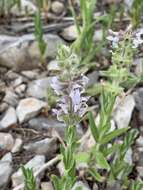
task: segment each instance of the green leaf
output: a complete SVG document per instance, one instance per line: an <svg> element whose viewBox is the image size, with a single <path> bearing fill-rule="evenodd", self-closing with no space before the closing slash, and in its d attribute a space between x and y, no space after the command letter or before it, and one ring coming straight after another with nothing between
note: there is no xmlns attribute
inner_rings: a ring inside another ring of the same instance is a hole
<svg viewBox="0 0 143 190"><path fill-rule="evenodd" d="M114 153L119 149L121 145L119 144L113 144L112 147L109 148L105 147L106 148L102 151L104 154L104 156L106 156L110 155Z"/></svg>
<svg viewBox="0 0 143 190"><path fill-rule="evenodd" d="M80 152L76 154L75 157L77 163L88 163L90 156L91 155L87 152Z"/></svg>
<svg viewBox="0 0 143 190"><path fill-rule="evenodd" d="M110 166L107 161L103 154L102 153L98 151L98 152L95 153L95 156L97 165L103 169L105 169L110 170Z"/></svg>
<svg viewBox="0 0 143 190"><path fill-rule="evenodd" d="M54 187L55 190L62 190L59 188L63 185L61 183L60 185L61 181L57 176L53 175L52 174L51 179L53 183Z"/></svg>
<svg viewBox="0 0 143 190"><path fill-rule="evenodd" d="M118 129L114 131L113 131L106 135L104 136L106 137L103 137L100 143L103 145L104 144L106 144L112 140L126 132L129 128L130 127L126 128Z"/></svg>
<svg viewBox="0 0 143 190"><path fill-rule="evenodd" d="M92 175L93 178L99 182L103 182L104 181L104 177L101 176L94 168L90 168L88 172Z"/></svg>
<svg viewBox="0 0 143 190"><path fill-rule="evenodd" d="M88 115L90 128L93 136L96 142L98 142L99 134L97 126L96 126L92 112L89 112Z"/></svg>

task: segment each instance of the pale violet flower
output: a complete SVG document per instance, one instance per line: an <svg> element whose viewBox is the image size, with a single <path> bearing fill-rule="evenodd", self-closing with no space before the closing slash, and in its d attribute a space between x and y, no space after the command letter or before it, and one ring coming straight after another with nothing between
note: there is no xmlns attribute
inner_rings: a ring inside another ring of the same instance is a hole
<svg viewBox="0 0 143 190"><path fill-rule="evenodd" d="M133 40L133 48L138 48L139 46L139 45L143 44L143 28L141 29L139 29L135 34Z"/></svg>
<svg viewBox="0 0 143 190"><path fill-rule="evenodd" d="M51 84L52 87L56 93L57 94L61 95L57 104L57 109L53 109L54 113L56 113L58 120L63 121L69 124L75 124L75 126L87 111L87 104L86 104L89 98L89 97L84 96L85 88L88 82L88 78L86 76L82 76L81 79L78 79L74 81L70 81L69 83L61 83L59 79L55 79L53 80L54 84ZM63 92L60 92L61 91Z"/></svg>
<svg viewBox="0 0 143 190"><path fill-rule="evenodd" d="M115 32L110 29L109 32L109 37L108 35L106 39L110 41L111 42L113 47L117 47L118 45L119 39L120 41L119 32Z"/></svg>

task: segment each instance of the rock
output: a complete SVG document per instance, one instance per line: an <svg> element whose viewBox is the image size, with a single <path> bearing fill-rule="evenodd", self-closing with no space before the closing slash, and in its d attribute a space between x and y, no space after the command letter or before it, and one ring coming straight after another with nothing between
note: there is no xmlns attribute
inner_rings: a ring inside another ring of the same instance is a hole
<svg viewBox="0 0 143 190"><path fill-rule="evenodd" d="M140 147L143 147L143 137L142 136L138 136L140 137L136 140L136 145Z"/></svg>
<svg viewBox="0 0 143 190"><path fill-rule="evenodd" d="M94 71L90 73L86 76L90 79L89 80L87 86L87 88L97 83L99 78L99 72L98 71Z"/></svg>
<svg viewBox="0 0 143 190"><path fill-rule="evenodd" d="M75 25L72 25L66 28L62 31L61 35L65 40L70 41L75 41L73 40L77 39L78 35L77 30Z"/></svg>
<svg viewBox="0 0 143 190"><path fill-rule="evenodd" d="M137 166L136 169L140 177L143 178L143 167L141 166Z"/></svg>
<svg viewBox="0 0 143 190"><path fill-rule="evenodd" d="M26 164L25 163L25 168L33 169L33 171L34 173L40 169L41 167L45 162L45 156L41 155L37 155L32 159ZM23 183L23 175L21 169L21 167L19 170L12 175L12 181L13 187L15 187Z"/></svg>
<svg viewBox="0 0 143 190"><path fill-rule="evenodd" d="M0 65L12 69L16 71L22 71L34 69L38 67L40 62L40 53L37 42L36 43L35 36L32 34L26 34L28 35L24 35L21 37L10 37L2 35L0 37ZM54 58L56 55L57 50L57 46L63 42L58 36L50 34L44 36L45 40L45 41L48 45L48 46L45 53L45 57L48 58Z"/></svg>
<svg viewBox="0 0 143 190"><path fill-rule="evenodd" d="M64 12L64 7L63 3L62 3L58 1L54 1L51 6L51 10L54 11L52 12L58 15Z"/></svg>
<svg viewBox="0 0 143 190"><path fill-rule="evenodd" d="M14 107L16 107L18 103L18 97L15 93L15 92L12 91L14 90L7 89L6 92L6 94L3 100L5 102L8 104L9 104Z"/></svg>
<svg viewBox="0 0 143 190"><path fill-rule="evenodd" d="M28 123L30 128L40 131L42 130L46 130L51 136L53 132L55 129L61 137L64 138L64 134L66 126L63 122L60 122L53 118L49 118L41 117L42 116L35 118L31 119ZM81 130L80 126L77 126L77 134L80 136L84 135L83 134L82 130Z"/></svg>
<svg viewBox="0 0 143 190"><path fill-rule="evenodd" d="M61 161L56 165L58 166L56 166L60 174L60 176L63 176L65 171L63 162Z"/></svg>
<svg viewBox="0 0 143 190"><path fill-rule="evenodd" d="M47 70L50 71L60 71L61 70L59 66L57 61L55 60L53 60L49 62L47 66Z"/></svg>
<svg viewBox="0 0 143 190"><path fill-rule="evenodd" d="M98 190L98 185L95 183L94 182L93 189L94 190Z"/></svg>
<svg viewBox="0 0 143 190"><path fill-rule="evenodd" d="M89 150L95 145L95 141L92 134L91 133L90 129L86 131L86 132L82 137L80 141L81 142L79 148L78 149L80 152Z"/></svg>
<svg viewBox="0 0 143 190"><path fill-rule="evenodd" d="M20 76L19 77L15 79L12 83L12 85L14 88L22 84L23 82L23 78L24 77Z"/></svg>
<svg viewBox="0 0 143 190"><path fill-rule="evenodd" d="M27 91L27 95L30 96L40 99L47 98L47 90L51 83L51 77L47 77L45 78L40 79L30 82L32 83L29 83Z"/></svg>
<svg viewBox="0 0 143 190"><path fill-rule="evenodd" d="M37 99L33 98L25 98L27 99L22 99L19 103L19 104L16 110L16 113L18 117L19 122L22 123L30 119L39 114L42 109L45 108L46 108L47 104L47 103Z"/></svg>
<svg viewBox="0 0 143 190"><path fill-rule="evenodd" d="M97 30L96 30L94 34L93 39L95 42L98 42L103 40L103 30L101 29Z"/></svg>
<svg viewBox="0 0 143 190"><path fill-rule="evenodd" d="M112 185L107 185L107 190L122 190L122 188L119 182L118 181L116 182Z"/></svg>
<svg viewBox="0 0 143 190"><path fill-rule="evenodd" d="M75 190L80 187L81 187L82 190L92 190L87 186L89 185L87 185L81 181L77 181L79 182L76 182L74 186L71 190Z"/></svg>
<svg viewBox="0 0 143 190"><path fill-rule="evenodd" d="M135 105L137 110L139 111L139 116L141 121L143 121L143 88L141 88L137 90L134 94L135 101L136 105Z"/></svg>
<svg viewBox="0 0 143 190"><path fill-rule="evenodd" d="M11 126L16 124L17 122L17 118L15 109L12 107L8 108L8 109L5 114L1 121L0 122L0 129L5 129Z"/></svg>
<svg viewBox="0 0 143 190"><path fill-rule="evenodd" d="M51 182L42 182L41 185L41 190L54 190L53 186Z"/></svg>
<svg viewBox="0 0 143 190"><path fill-rule="evenodd" d="M29 143L23 147L24 149L34 153L39 154L48 155L48 157L50 157L54 154L52 153L55 153L57 149L57 139L55 138L45 138L45 139L35 142Z"/></svg>
<svg viewBox="0 0 143 190"><path fill-rule="evenodd" d="M6 190L10 177L10 176L12 172L12 157L11 153L7 153L0 161L0 189L4 190L5 188Z"/></svg>
<svg viewBox="0 0 143 190"><path fill-rule="evenodd" d="M0 113L4 113L8 108L8 104L4 102L3 101L0 105Z"/></svg>
<svg viewBox="0 0 143 190"><path fill-rule="evenodd" d="M11 10L10 9L10 13L16 16L20 16L25 15L28 13L29 15L34 14L37 10L36 6L34 4L28 0L22 0L21 2L21 6L19 10L19 7L17 5L13 6Z"/></svg>
<svg viewBox="0 0 143 190"><path fill-rule="evenodd" d="M2 149L10 151L12 150L14 144L14 140L11 134L7 133L0 133L0 149Z"/></svg>
<svg viewBox="0 0 143 190"><path fill-rule="evenodd" d="M113 118L119 129L122 128L128 127L129 123L131 119L132 113L134 109L135 105L135 101L133 96L131 95L129 95L125 97L124 100L119 100L119 104L117 105L115 110L113 114Z"/></svg>
<svg viewBox="0 0 143 190"><path fill-rule="evenodd" d="M62 122L57 121L56 119L52 119L43 117L36 117L38 118L34 118L29 121L29 127L34 129L37 130L44 130L49 131L53 129L56 129L58 133L62 136L64 135L64 131L66 127L66 125Z"/></svg>
<svg viewBox="0 0 143 190"><path fill-rule="evenodd" d="M6 74L6 78L10 80L11 81L13 81L17 79L18 78L21 78L21 76L17 73L11 70L9 70ZM20 79L20 80L21 80L22 79Z"/></svg>
<svg viewBox="0 0 143 190"><path fill-rule="evenodd" d="M143 58L138 58L134 60L134 65L136 66L135 69L135 73L138 77L139 76L143 73Z"/></svg>
<svg viewBox="0 0 143 190"><path fill-rule="evenodd" d="M31 80L33 80L37 78L38 78L39 74L38 70L29 71L31 70L27 71L22 71L21 74L25 77Z"/></svg>
<svg viewBox="0 0 143 190"><path fill-rule="evenodd" d="M20 96L23 96L21 95L25 92L26 88L26 85L24 84L22 84L20 85L15 88L15 92Z"/></svg>
<svg viewBox="0 0 143 190"><path fill-rule="evenodd" d="M130 10L134 1L135 0L124 0L124 2L126 6L127 9Z"/></svg>
<svg viewBox="0 0 143 190"><path fill-rule="evenodd" d="M11 152L14 153L15 153L19 152L21 148L23 143L22 139L18 138L15 140L15 142Z"/></svg>

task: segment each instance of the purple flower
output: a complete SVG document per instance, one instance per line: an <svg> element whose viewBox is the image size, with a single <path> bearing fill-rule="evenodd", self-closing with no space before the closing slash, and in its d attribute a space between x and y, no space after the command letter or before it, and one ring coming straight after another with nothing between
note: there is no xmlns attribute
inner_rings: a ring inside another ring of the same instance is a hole
<svg viewBox="0 0 143 190"><path fill-rule="evenodd" d="M86 103L88 101L89 97L85 97L83 94L85 91L85 87L88 82L88 78L86 76L82 76L81 79L77 79L77 80L66 83L65 84L60 82L57 78L53 80L54 82L55 83L51 85L57 95L61 95L61 97L57 104L57 109L54 109L55 114L56 113L58 120L62 121L68 120L68 123L73 124L77 124L81 118L86 112L88 107ZM61 91L62 89L62 93Z"/></svg>
<svg viewBox="0 0 143 190"><path fill-rule="evenodd" d="M138 48L139 46L139 45L143 44L143 29L139 29L135 34L135 37L133 39L133 48Z"/></svg>
<svg viewBox="0 0 143 190"><path fill-rule="evenodd" d="M119 32L115 32L110 29L109 32L109 37L108 35L106 39L110 41L111 42L113 47L118 47L118 44L120 40L120 33Z"/></svg>

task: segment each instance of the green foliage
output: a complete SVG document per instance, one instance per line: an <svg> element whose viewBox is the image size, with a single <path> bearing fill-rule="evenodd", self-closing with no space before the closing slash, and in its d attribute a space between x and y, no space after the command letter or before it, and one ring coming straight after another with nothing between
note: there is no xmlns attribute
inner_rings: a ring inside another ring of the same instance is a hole
<svg viewBox="0 0 143 190"><path fill-rule="evenodd" d="M132 23L135 28L136 28L140 25L141 21L142 12L143 8L143 1L141 0L134 0L132 5L131 12Z"/></svg>
<svg viewBox="0 0 143 190"><path fill-rule="evenodd" d="M131 186L131 190L142 190L143 186L143 182L141 181L132 181Z"/></svg>
<svg viewBox="0 0 143 190"><path fill-rule="evenodd" d="M86 1L84 0L80 0L80 14L82 22L82 26L80 26L80 25L73 7L71 6L72 10L71 8L74 18L78 33L78 37L76 41L74 42L72 46L74 51L81 56L82 60L81 64L84 64L88 62L92 59L95 54L95 46L93 41L94 31L95 22L93 18L94 18L93 15L95 9L96 1L97 0L90 0ZM71 4L72 6L72 3Z"/></svg>
<svg viewBox="0 0 143 190"><path fill-rule="evenodd" d="M23 166L21 167L24 177L24 184L25 182L24 190L37 190L36 185L36 180L33 174L33 173L32 169L26 168Z"/></svg>
<svg viewBox="0 0 143 190"><path fill-rule="evenodd" d="M37 5L40 11L42 9L47 9L49 0L36 0Z"/></svg>
<svg viewBox="0 0 143 190"><path fill-rule="evenodd" d="M55 190L71 190L74 185L76 181L76 173L75 175L76 169L75 152L77 145L77 141L75 127L73 126L69 126L66 131L65 135L65 139L66 143L65 147L61 146L61 151L62 161L64 165L64 175L60 178L56 176L52 176L52 179Z"/></svg>
<svg viewBox="0 0 143 190"><path fill-rule="evenodd" d="M41 63L44 64L45 62L45 54L47 46L47 45L44 39L44 34L42 25L41 16L40 12L37 12L35 15L34 24L35 22L35 34L34 32L37 41L40 53L40 55Z"/></svg>
<svg viewBox="0 0 143 190"><path fill-rule="evenodd" d="M132 76L130 70L133 59L133 55L134 51L132 47L132 42L130 34L126 34L124 39L119 42L117 46L114 47L112 53L112 64L107 71L102 71L102 75L107 78L107 81L102 84L98 86L98 92L100 95L100 100L99 123L97 124L95 123L94 118L91 112L89 112L89 123L92 134L96 143L95 144L90 151L90 157L87 161L89 168L89 174L91 174L93 178L99 182L107 181L105 182L109 183L113 183L117 180L119 180L124 184L128 179L128 175L132 172L133 166L126 162L125 157L126 153L130 148L136 138L138 134L138 131L134 129L130 130L128 126L126 128L118 129L111 131L111 120L115 103L117 96L124 92L124 85L130 87L128 79L132 79L132 84L136 84L140 79L137 77ZM121 135L123 139L124 134L124 140L117 144L115 142ZM106 170L106 174L104 177L100 174L102 170ZM112 160L110 163L109 160L112 156Z"/></svg>
<svg viewBox="0 0 143 190"><path fill-rule="evenodd" d="M5 16L9 15L10 11L13 6L17 6L20 10L21 6L21 0L0 0L0 15Z"/></svg>

